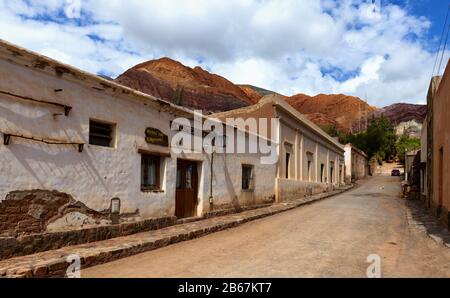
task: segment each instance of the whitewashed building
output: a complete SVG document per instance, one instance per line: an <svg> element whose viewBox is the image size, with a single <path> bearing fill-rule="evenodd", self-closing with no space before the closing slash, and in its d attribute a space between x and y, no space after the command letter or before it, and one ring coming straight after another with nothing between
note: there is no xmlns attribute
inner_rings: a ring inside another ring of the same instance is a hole
<svg viewBox="0 0 450 298"><path fill-rule="evenodd" d="M88 73L2 41L0 45L0 136L3 141L0 145L0 200L4 200L9 193L14 191L53 190L69 194L78 202L85 205L88 210L106 211L111 208L113 198L120 198L120 213L134 220L175 215L180 218L202 215L214 206L218 207L233 204L247 205L273 201L275 180L275 165L261 165L259 156L254 154L242 154L231 157L218 154L215 159L211 193L211 155L203 152L174 154L169 142L176 132L171 130L171 121L179 117L193 119L193 112ZM242 179L243 171L247 176L251 183ZM212 193L214 200L209 200Z"/></svg>
<svg viewBox="0 0 450 298"><path fill-rule="evenodd" d="M369 162L367 154L361 150L357 148L351 144L347 144L345 147L345 179L346 183L350 183L355 180L363 179L367 177L369 170Z"/></svg>
<svg viewBox="0 0 450 298"><path fill-rule="evenodd" d="M200 150L193 153L175 152L174 147L184 148L185 144L172 145L171 139L180 131L170 129L177 118L187 119L193 124L195 117L193 111L169 103L0 40L0 137L4 140L0 144L0 215L15 214L4 218L17 218L18 222L0 222L5 230L29 231L28 227L33 225L33 232L83 227L91 225L106 225L116 222L134 222L151 218L173 217L182 218L201 216L214 210L256 205L291 199L337 187L344 183L344 151L343 147L281 99L264 99L260 105L250 107L245 117L250 117L253 110L263 106L269 113L258 115L281 120L274 130L263 135L277 148L275 163L261 163L262 154L246 153L236 154L220 153L210 154ZM64 198L66 194L73 198L69 203L52 199L35 204L42 197L42 191L56 191L55 197ZM247 145L252 142L251 133L244 133ZM42 215L52 215L42 221ZM237 110L237 115L248 110Z"/></svg>
<svg viewBox="0 0 450 298"><path fill-rule="evenodd" d="M279 119L279 123L274 134L269 129L268 134L279 146L279 154L276 169L276 186L275 193L277 201L282 201L322 192L344 185L344 146L321 129L283 100L278 95L270 95L261 99L259 103L252 106L212 115L224 121L228 118L259 119L269 119L274 118Z"/></svg>

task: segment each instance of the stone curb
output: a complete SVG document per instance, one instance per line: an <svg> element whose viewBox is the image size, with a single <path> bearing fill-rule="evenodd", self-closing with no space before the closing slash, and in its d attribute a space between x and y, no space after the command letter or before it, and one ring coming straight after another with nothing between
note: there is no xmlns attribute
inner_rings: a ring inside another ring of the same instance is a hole
<svg viewBox="0 0 450 298"><path fill-rule="evenodd" d="M81 274L82 269L102 264L141 253L161 248L173 244L205 236L217 232L236 227L248 222L291 210L301 206L320 201L353 189L354 185L344 189L278 204L267 207L221 217L172 226L158 230L140 233L128 236L115 238L98 242L83 244L26 256L9 259L0 262L0 277L21 278L65 277L67 269L70 265L66 260L69 255L79 255L81 263Z"/></svg>

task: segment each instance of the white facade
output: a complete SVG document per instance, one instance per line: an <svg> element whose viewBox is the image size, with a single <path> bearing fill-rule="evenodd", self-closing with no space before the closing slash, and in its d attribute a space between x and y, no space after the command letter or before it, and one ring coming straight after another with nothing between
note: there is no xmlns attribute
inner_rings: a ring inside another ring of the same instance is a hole
<svg viewBox="0 0 450 298"><path fill-rule="evenodd" d="M117 84L7 43L0 41L0 137L3 141L0 145L0 204L13 191L53 190L71 195L76 202L95 212L112 212L112 199L119 197L121 221L130 221L179 215L179 201L185 199L179 193L180 170L189 167L196 179L186 173L183 178L194 186L195 191L188 194L195 199L192 216L200 216L210 211L224 208L239 207L297 198L310 194L326 191L343 184L344 150L342 146L282 100L263 100L272 113L266 117L281 119L272 134L271 142L278 145L277 158L272 164L261 163L261 154L238 154L216 153L212 156L202 150L198 153L174 153L170 141L176 132L171 130L171 122L177 118L188 118L191 124L195 116L192 111ZM77 227L86 222L96 222L88 219L89 215L76 213L61 214L47 225L53 229ZM153 158L157 164L157 188L142 188L144 156ZM93 123L107 126L112 139L106 147L95 145L91 139L97 137ZM170 145L156 145L145 136L148 128L159 132L168 139ZM247 172L248 179L243 179L245 168ZM290 162L286 163L288 151L290 155Z"/></svg>
<svg viewBox="0 0 450 298"><path fill-rule="evenodd" d="M8 145L0 143L0 202L12 191L41 189L58 191L69 194L77 201L96 211L104 211L110 208L112 198L121 198L121 214L135 214L134 220L175 215L176 205L177 162L181 160L196 161L198 177L197 183L198 193L196 215L201 215L210 210L211 156L205 153L176 154L168 147L147 144L144 131L149 127L157 129L171 138L175 132L170 129L170 122L177 117L193 118L192 112L106 80L6 43L1 43L0 51L0 137L11 136ZM262 203L273 200L274 192L276 165L261 165L259 156L252 154L229 156L217 154L214 160L213 191L214 205L237 204L241 206ZM156 191L141 191L141 152L160 156L160 188ZM112 147L102 147L89 144L90 120L111 124L113 128ZM242 191L242 164L253 165L254 188ZM63 142L77 145L47 144L38 140ZM64 114L64 105L72 107L68 115ZM83 151L79 152L78 143L83 144ZM48 103L29 100L30 98Z"/></svg>
<svg viewBox="0 0 450 298"><path fill-rule="evenodd" d="M363 179L367 177L368 173L368 156L362 151L355 147L351 144L347 144L345 147L345 179L346 183L350 183L353 180Z"/></svg>
<svg viewBox="0 0 450 298"><path fill-rule="evenodd" d="M309 194L313 194L330 190L344 184L344 147L275 94L261 99L259 103L253 106L212 115L224 120L230 117L248 119L275 118L279 119L278 131L275 135L276 141L279 145L279 154L276 175L276 201L282 201L300 197Z"/></svg>

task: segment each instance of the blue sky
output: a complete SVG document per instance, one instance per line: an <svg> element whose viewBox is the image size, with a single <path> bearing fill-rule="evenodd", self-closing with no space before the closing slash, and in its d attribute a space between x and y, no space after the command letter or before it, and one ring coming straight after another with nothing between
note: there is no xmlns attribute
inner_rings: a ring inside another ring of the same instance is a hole
<svg viewBox="0 0 450 298"><path fill-rule="evenodd" d="M450 4L446 1L440 0L397 0L395 1L391 1L392 3L397 4L404 7L413 14L419 16L424 16L432 21L431 26L429 32L430 37L436 37L441 35L447 11L447 6Z"/></svg>
<svg viewBox="0 0 450 298"><path fill-rule="evenodd" d="M380 107L396 102L423 103L432 71L448 5L448 1L438 0L280 0L276 1L244 0L68 0L0 0L0 38L9 41L85 70L114 77L140 62L167 56L192 67L197 65L227 78L236 83L252 84L288 95L302 93L313 95L320 93L341 93L359 96ZM445 65L449 56L446 50L444 57ZM442 73L444 64L438 72Z"/></svg>

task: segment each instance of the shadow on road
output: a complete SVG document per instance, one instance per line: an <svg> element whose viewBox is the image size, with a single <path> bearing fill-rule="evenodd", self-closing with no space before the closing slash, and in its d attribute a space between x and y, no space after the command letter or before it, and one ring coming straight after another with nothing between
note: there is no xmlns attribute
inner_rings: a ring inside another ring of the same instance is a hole
<svg viewBox="0 0 450 298"><path fill-rule="evenodd" d="M421 201L415 200L406 200L405 204L409 211L408 213L409 217L408 219L411 225L417 226L417 227L425 232L438 243L446 245L450 248L450 232L439 222L437 218L432 215L430 210L425 207Z"/></svg>

